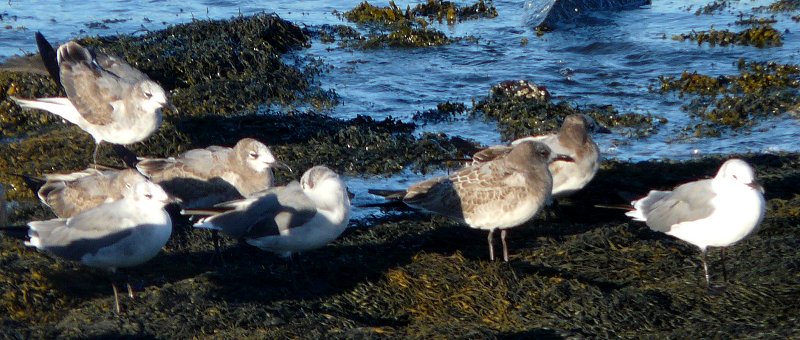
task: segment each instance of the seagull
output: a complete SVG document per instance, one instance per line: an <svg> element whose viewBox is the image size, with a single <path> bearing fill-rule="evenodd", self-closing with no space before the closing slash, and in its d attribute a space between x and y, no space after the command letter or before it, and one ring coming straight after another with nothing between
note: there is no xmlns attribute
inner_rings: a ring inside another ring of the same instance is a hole
<svg viewBox="0 0 800 340"><path fill-rule="evenodd" d="M58 218L45 221L34 221L27 223L30 229L28 234L30 238L26 245L68 260L77 261L87 266L105 269L115 272L117 268L122 268L140 265L156 256L169 239L172 229L171 219L163 207L171 200L162 188L150 181L136 183L126 197L109 203L105 203L69 218ZM112 283L115 299L115 310L119 313L120 309L116 285Z"/></svg>
<svg viewBox="0 0 800 340"><path fill-rule="evenodd" d="M294 181L285 186L271 188L244 199L222 203L210 208L184 209L183 214L206 216L193 226L202 229L219 230L233 238L244 238L248 244L284 257L290 257L293 253L306 251L322 247L337 238L347 226L350 216L350 202L345 184L335 172L324 166L315 166L304 173L299 183Z"/></svg>
<svg viewBox="0 0 800 340"><path fill-rule="evenodd" d="M566 117L558 133L520 138L512 142L510 146L501 145L489 147L474 154L472 158L474 165L489 161L510 151L512 147L526 141L537 141L548 145L554 153L568 155L573 161L558 161L550 163L549 168L553 178L552 199L569 196L586 186L593 178L599 169L600 161L600 150L589 134L590 128L603 132L609 132L590 117L583 114L574 114Z"/></svg>
<svg viewBox="0 0 800 340"><path fill-rule="evenodd" d="M757 182L754 170L748 163L740 159L730 159L723 164L714 178L700 180L679 185L672 191L652 191L644 198L631 202L634 209L625 214L634 220L646 222L650 229L668 234L690 243L700 248L707 287L711 288L706 257L707 247L727 247L756 232L765 214L764 188ZM723 270L724 274L724 248L723 249Z"/></svg>
<svg viewBox="0 0 800 340"><path fill-rule="evenodd" d="M533 141L523 141L514 146L507 152L489 161L464 168L448 176L434 178L412 185L403 198L403 202L410 206L452 218L473 228L489 230L488 238L490 259L494 261L494 253L492 236L495 230L500 229L504 261L508 262L508 252L505 238L508 229L521 225L533 218L550 198L553 181L547 165L554 161L571 161L569 156L556 154L544 143Z"/></svg>
<svg viewBox="0 0 800 340"><path fill-rule="evenodd" d="M67 174L46 174L43 181L26 176L24 178L32 188L38 187L37 194L42 203L51 208L55 215L61 218L68 218L105 203L121 199L125 196L131 196L133 188L139 183L147 182L146 178L135 169L126 169L120 170L110 169L101 171L93 168L88 168L84 170Z"/></svg>
<svg viewBox="0 0 800 340"><path fill-rule="evenodd" d="M158 129L162 121L162 108L169 105L163 88L148 78L145 74L131 66L118 57L100 53L95 54L74 41L70 41L60 46L57 51L58 80L65 90L67 98L62 97L30 99L10 98L23 108L49 111L78 126L94 138L96 145L93 155L95 162L99 145L104 141L115 144L131 144L144 140ZM46 65L53 64L47 60L47 53L43 46L50 46L41 34L37 33L37 42ZM53 75L55 66L48 66Z"/></svg>
<svg viewBox="0 0 800 340"><path fill-rule="evenodd" d="M139 158L136 167L141 173L160 185L171 195L180 199L184 208L191 208L209 206L223 202L248 197L255 193L274 186L274 179L272 168L279 168L291 170L287 165L277 160L268 147L262 143L252 138L242 138L233 148L217 146L211 146L204 149L196 149L188 151L176 157L164 158Z"/></svg>

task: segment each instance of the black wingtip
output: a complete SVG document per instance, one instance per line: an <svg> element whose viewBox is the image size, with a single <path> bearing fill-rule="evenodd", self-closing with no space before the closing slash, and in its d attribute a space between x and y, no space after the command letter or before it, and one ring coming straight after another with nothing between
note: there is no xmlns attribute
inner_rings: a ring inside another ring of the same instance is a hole
<svg viewBox="0 0 800 340"><path fill-rule="evenodd" d="M112 144L112 148L118 157L122 160L126 167L131 168L135 168L139 161L137 155L132 151L123 145Z"/></svg>
<svg viewBox="0 0 800 340"><path fill-rule="evenodd" d="M0 226L0 232L6 236L12 238L22 240L27 240L28 238L29 227L25 226Z"/></svg>
<svg viewBox="0 0 800 340"><path fill-rule="evenodd" d="M40 32L36 32L35 35L38 48L41 57L44 65L50 75L56 83L57 85L61 86L60 79L60 75L56 51Z"/></svg>
<svg viewBox="0 0 800 340"><path fill-rule="evenodd" d="M45 179L29 175L19 174L12 173L11 175L22 178L26 186L36 195L41 188L46 182Z"/></svg>
<svg viewBox="0 0 800 340"><path fill-rule="evenodd" d="M368 193L379 196L383 197L390 200L401 200L405 196L406 192L405 190L400 190L380 189L368 189Z"/></svg>

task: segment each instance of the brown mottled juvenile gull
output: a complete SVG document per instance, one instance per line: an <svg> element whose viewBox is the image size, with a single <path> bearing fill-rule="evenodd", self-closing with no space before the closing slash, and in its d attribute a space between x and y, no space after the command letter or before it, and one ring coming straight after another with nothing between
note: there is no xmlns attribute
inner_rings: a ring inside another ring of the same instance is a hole
<svg viewBox="0 0 800 340"><path fill-rule="evenodd" d="M147 182L146 178L135 169L113 170L100 170L89 168L85 170L68 174L46 174L44 183L37 191L38 198L53 211L59 218L68 218L105 203L114 201L130 195L137 183Z"/></svg>
<svg viewBox="0 0 800 340"><path fill-rule="evenodd" d="M549 146L554 153L570 156L574 161L569 162L561 161L552 162L549 166L553 179L552 198L558 198L568 196L581 189L588 184L598 171L600 162L600 150L589 134L589 127L596 125L592 118L582 114L574 114L566 117L558 133L520 138L512 142L512 146L493 146L478 152L473 156L473 164L485 162L510 151L513 146L525 141L539 141Z"/></svg>
<svg viewBox="0 0 800 340"><path fill-rule="evenodd" d="M209 206L226 201L248 197L254 193L270 188L274 185L273 167L288 168L284 163L278 161L267 146L253 138L242 138L233 148L217 146L211 146L207 148L190 150L178 156L163 159L151 158L140 158L136 165L137 169L164 188L169 194L182 200L182 207L187 208Z"/></svg>
<svg viewBox="0 0 800 340"><path fill-rule="evenodd" d="M765 200L763 196L763 188L756 180L754 169L745 161L738 159L730 159L723 164L714 178L695 181L679 185L672 191L650 191L646 197L632 202L634 210L625 214L637 221L644 221L652 230L662 232L690 243L700 248L707 287L711 287L706 259L707 247L726 247L739 241L756 231L765 214ZM723 270L724 274L724 248L723 249Z"/></svg>
<svg viewBox="0 0 800 340"><path fill-rule="evenodd" d="M553 161L570 161L568 156L554 154L544 142L524 141L514 146L506 153L490 161L465 168L448 176L431 179L415 184L408 188L402 201L408 205L452 218L466 224L472 228L489 230L488 240L491 260L494 260L492 236L495 230L500 229L504 261L508 261L508 253L505 239L507 230L520 225L533 218L550 198L552 187L552 178L547 165Z"/></svg>
<svg viewBox="0 0 800 340"><path fill-rule="evenodd" d="M149 79L147 75L134 68L119 58L101 53L95 54L72 40L60 46L57 52L57 59L60 83L66 91L67 97L28 99L11 98L23 108L47 110L78 126L92 136L97 144L94 155L96 160L97 146L104 141L116 144L130 144L144 140L159 128L162 120L161 108L169 104L165 92L161 86Z"/></svg>
<svg viewBox="0 0 800 340"><path fill-rule="evenodd" d="M182 213L187 214L209 216L200 220L194 227L204 229L219 230L232 237L245 239L247 243L259 248L286 257L296 252L301 252L321 247L336 239L344 230L349 222L350 212L350 202L345 184L335 172L324 166L315 166L304 173L299 183L295 181L286 186L268 189L245 199L232 201L219 204L212 208L187 209Z"/></svg>
<svg viewBox="0 0 800 340"><path fill-rule="evenodd" d="M139 265L155 257L168 240L172 230L171 220L164 208L170 198L158 185L148 181L138 183L121 199L92 208L70 218L60 218L43 221L33 221L28 223L30 240L24 244L68 260L77 261L88 266L112 270ZM119 304L116 285L112 284L115 297L115 308L119 313Z"/></svg>

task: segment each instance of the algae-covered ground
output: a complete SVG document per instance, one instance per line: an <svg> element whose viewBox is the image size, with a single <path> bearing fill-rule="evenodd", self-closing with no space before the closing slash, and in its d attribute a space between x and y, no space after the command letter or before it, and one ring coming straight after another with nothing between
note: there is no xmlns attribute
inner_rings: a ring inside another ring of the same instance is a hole
<svg viewBox="0 0 800 340"><path fill-rule="evenodd" d="M558 216L535 220L509 232L511 259L507 264L487 260L486 233L461 226L446 219L411 213L390 214L385 218L358 222L333 244L288 261L229 240L224 246L224 267L211 265L211 235L177 229L162 255L129 271L138 292L135 298L122 297L123 313L115 315L108 273L57 260L24 247L18 239L2 238L2 332L11 337L93 337L148 336L168 338L209 337L305 338L402 337L430 338L435 337L481 338L490 337L666 337L791 337L799 334L800 292L798 226L800 222L800 197L795 192L800 182L800 154L743 156L756 167L766 190L769 209L759 232L727 250L728 280L723 291L712 295L706 291L697 249L625 218L621 211L594 207L624 203L621 196L643 194L650 188L667 188L688 180L713 175L723 159L709 158L686 162L604 163L594 182L572 200L563 201ZM719 252L712 250L710 263L713 283L723 284ZM15 213L42 215L40 207Z"/></svg>
<svg viewBox="0 0 800 340"><path fill-rule="evenodd" d="M510 262L489 262L485 234L442 218L406 211L390 211L384 217L355 221L338 241L287 261L231 239L223 242L224 265L210 263L213 251L210 234L192 230L176 219L173 234L163 253L144 265L127 270L136 298L121 297L122 314L114 314L109 273L54 258L26 247L12 234L0 237L0 337L17 338L111 338L134 337L183 338L319 338L392 337L414 338L709 337L792 337L800 334L797 317L800 313L800 240L797 236L800 223L800 154L741 155L755 167L765 187L769 210L759 232L727 250L728 282L723 282L719 252L711 253L712 281L726 287L712 294L705 289L697 249L625 218L622 210L596 207L620 205L652 189L665 189L686 181L712 176L725 158L710 157L683 162L657 161L638 163L606 161L592 184L570 199L559 202L559 209L509 232ZM474 142L442 134L414 134L415 124L389 119L378 121L366 116L344 121L323 114L337 102L336 93L320 88L317 77L325 68L312 62L286 64L296 50L308 45L308 33L272 14L221 21L199 21L136 37L125 36L86 39L81 42L121 55L163 84L179 110L165 112L165 121L158 133L132 148L139 154L164 156L211 144L230 145L242 137L254 137L271 145L275 153L296 170L323 163L346 175L389 175L408 167L422 172L443 159L461 158L478 148ZM0 147L0 181L8 185L12 225L52 217L13 174L79 170L88 164L94 146L89 135L42 112L20 111L6 96L28 97L58 94L59 90L46 76L0 71L0 115L4 142ZM504 140L554 129L564 115L580 112L594 116L601 124L639 136L656 127L660 118L620 113L608 106L579 107L563 102L555 103L531 82L512 82L499 85L472 107L472 113L497 121ZM468 109L459 103L443 103L436 111L419 114L422 120L467 113ZM101 149L100 163L119 164L109 147ZM278 173L279 183L301 174ZM290 109L273 112L270 104Z"/></svg>

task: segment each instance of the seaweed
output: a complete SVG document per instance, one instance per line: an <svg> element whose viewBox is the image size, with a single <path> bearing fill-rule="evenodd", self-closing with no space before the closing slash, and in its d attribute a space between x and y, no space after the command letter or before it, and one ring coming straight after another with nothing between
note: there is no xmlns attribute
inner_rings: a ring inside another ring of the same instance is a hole
<svg viewBox="0 0 800 340"><path fill-rule="evenodd" d="M700 45L707 43L712 46L720 45L721 46L735 45L752 46L759 48L782 46L782 38L781 33L768 24L760 24L760 25L752 27L740 32L732 32L728 30L716 30L712 29L708 31L694 31L684 34L674 35L672 40L684 41L688 40L695 41Z"/></svg>
<svg viewBox="0 0 800 340"><path fill-rule="evenodd" d="M781 64L773 62L750 62L740 59L738 65L740 74L714 77L693 72L683 72L680 77L664 76L659 78L661 93L678 92L680 96L691 95L695 97L682 108L705 123L694 126L695 136L719 134L719 127L738 128L752 126L758 117L772 116L788 111L800 102L797 98L797 90L800 86L800 66L792 64Z"/></svg>
<svg viewBox="0 0 800 340"><path fill-rule="evenodd" d="M799 263L797 227L800 223L800 198L795 189L800 182L800 154L778 155L737 155L755 166L766 191L769 209L758 233L727 249L726 261L729 279L720 295L711 295L704 287L698 249L668 236L651 231L642 223L629 221L622 211L596 207L628 203L623 192L641 196L651 189L667 189L684 182L713 174L726 157L714 156L686 161L604 162L594 181L576 195L560 202L562 210L556 218L538 218L508 232L513 255L509 263L487 261L485 232L470 229L445 218L416 213L396 214L355 222L337 242L303 255L290 262L227 239L223 243L224 268L211 268L206 262L212 251L211 235L194 230L181 238L172 238L163 253L144 266L129 269L137 298L122 297L123 313L114 316L108 274L44 256L9 238L0 239L3 278L0 282L4 336L80 338L91 337L262 337L266 338L441 337L479 338L496 337L704 337L749 336L790 337L800 331L792 319L800 310L795 301L800 291L800 280L791 269ZM712 275L721 276L719 252L713 248L709 256ZM28 217L14 213L12 224Z"/></svg>
<svg viewBox="0 0 800 340"><path fill-rule="evenodd" d="M506 81L494 86L490 91L490 95L478 101L473 107L472 115L482 115L486 118L496 120L503 140L507 141L530 135L539 135L558 130L564 116L582 113L591 116L601 124L607 126L628 129L627 133L634 136L644 136L653 132L657 125L666 121L647 115L632 113L620 113L611 105L592 105L574 106L562 101L557 103L552 103L549 91L545 88L524 80L518 81Z"/></svg>

